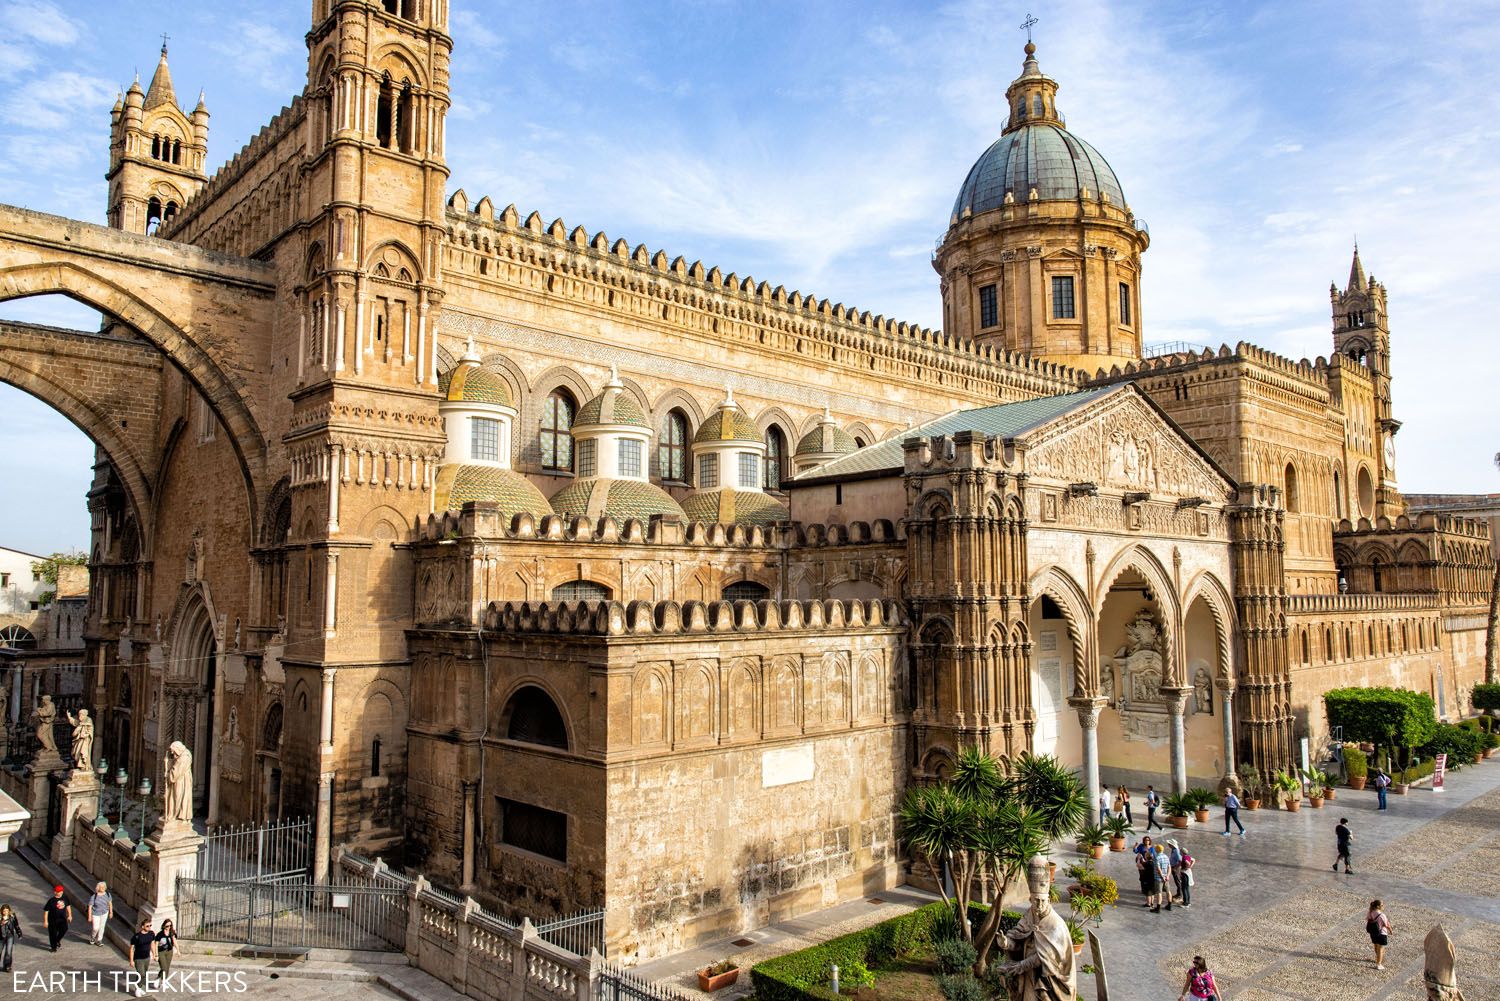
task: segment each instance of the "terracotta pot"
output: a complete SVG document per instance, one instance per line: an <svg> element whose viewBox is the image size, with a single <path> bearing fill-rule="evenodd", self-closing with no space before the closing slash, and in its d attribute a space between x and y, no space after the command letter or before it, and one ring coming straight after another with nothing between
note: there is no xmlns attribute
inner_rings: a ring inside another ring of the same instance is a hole
<svg viewBox="0 0 1500 1001"><path fill-rule="evenodd" d="M1201 824L1205 824L1209 822L1209 809L1199 809L1195 811L1195 821Z"/></svg>
<svg viewBox="0 0 1500 1001"><path fill-rule="evenodd" d="M1323 797L1319 796L1309 796L1308 801L1311 808L1316 809L1321 809L1323 806Z"/></svg>
<svg viewBox="0 0 1500 1001"><path fill-rule="evenodd" d="M1335 794L1336 792L1335 788L1330 786L1331 787L1325 787L1324 792L1324 799L1328 801L1332 801L1336 798Z"/></svg>
<svg viewBox="0 0 1500 1001"><path fill-rule="evenodd" d="M1073 943L1073 948L1076 955L1081 955L1084 947L1084 943Z"/></svg>
<svg viewBox="0 0 1500 1001"><path fill-rule="evenodd" d="M1397 795L1406 795L1409 788L1409 783L1396 783L1390 786L1390 792L1391 792Z"/></svg>
<svg viewBox="0 0 1500 1001"><path fill-rule="evenodd" d="M1367 776L1353 776L1348 779L1348 783L1351 789L1358 791L1365 788L1367 780Z"/></svg>
<svg viewBox="0 0 1500 1001"><path fill-rule="evenodd" d="M1050 861L1047 863L1048 867L1049 883L1055 879L1055 874L1057 866L1055 862Z"/></svg>
<svg viewBox="0 0 1500 1001"><path fill-rule="evenodd" d="M737 981L740 970L736 968L715 976L708 976L704 970L697 971L697 976L700 990L706 993L715 991L733 984Z"/></svg>
<svg viewBox="0 0 1500 1001"><path fill-rule="evenodd" d="M1172 826L1179 829L1187 829L1189 820L1186 816L1170 816L1169 820Z"/></svg>
<svg viewBox="0 0 1500 1001"><path fill-rule="evenodd" d="M1091 856L1095 859L1102 859L1106 850L1106 846L1101 844L1093 846L1089 849Z"/></svg>
<svg viewBox="0 0 1500 1001"><path fill-rule="evenodd" d="M1300 799L1292 799L1285 802L1284 807L1287 812L1299 812L1301 805Z"/></svg>
<svg viewBox="0 0 1500 1001"><path fill-rule="evenodd" d="M1116 852L1125 851L1127 838L1123 836L1112 836L1109 845L1110 850Z"/></svg>
<svg viewBox="0 0 1500 1001"><path fill-rule="evenodd" d="M1250 798L1244 801L1246 809L1254 811L1259 809L1261 805L1261 799Z"/></svg>

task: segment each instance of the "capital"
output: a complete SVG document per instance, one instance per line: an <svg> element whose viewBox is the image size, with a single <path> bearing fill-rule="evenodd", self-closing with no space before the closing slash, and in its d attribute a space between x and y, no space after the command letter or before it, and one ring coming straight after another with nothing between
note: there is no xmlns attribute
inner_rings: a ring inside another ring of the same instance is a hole
<svg viewBox="0 0 1500 1001"><path fill-rule="evenodd" d="M1107 704L1107 700L1101 697L1076 696L1068 699L1069 705L1073 707L1078 715L1080 726L1086 730L1095 730L1098 724L1100 712Z"/></svg>
<svg viewBox="0 0 1500 1001"><path fill-rule="evenodd" d="M1159 690L1166 703L1169 714L1175 716L1185 715L1187 699L1195 690L1189 687L1162 686Z"/></svg>

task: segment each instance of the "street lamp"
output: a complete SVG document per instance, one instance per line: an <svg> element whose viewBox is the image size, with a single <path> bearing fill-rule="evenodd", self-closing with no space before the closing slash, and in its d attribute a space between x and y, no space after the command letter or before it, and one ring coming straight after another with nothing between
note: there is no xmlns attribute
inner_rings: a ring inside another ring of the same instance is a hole
<svg viewBox="0 0 1500 1001"><path fill-rule="evenodd" d="M109 767L106 759L102 756L93 770L100 787L100 796L99 813L107 823L108 817L107 792L106 779L109 771Z"/></svg>
<svg viewBox="0 0 1500 1001"><path fill-rule="evenodd" d="M143 777L138 787L137 791L141 798L141 819L140 828L142 840L145 836L147 824L147 802L152 790L152 785L150 777Z"/></svg>
<svg viewBox="0 0 1500 1001"><path fill-rule="evenodd" d="M117 829L117 836L122 835L129 836L124 824L127 818L127 792L126 788L129 778L126 768L120 767L114 777L114 783L117 788L117 800L119 812L119 825Z"/></svg>

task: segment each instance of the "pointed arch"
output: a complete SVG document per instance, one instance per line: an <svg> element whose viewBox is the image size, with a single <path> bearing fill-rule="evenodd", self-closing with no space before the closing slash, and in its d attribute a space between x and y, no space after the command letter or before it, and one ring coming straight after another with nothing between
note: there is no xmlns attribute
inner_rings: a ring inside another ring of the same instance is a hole
<svg viewBox="0 0 1500 1001"><path fill-rule="evenodd" d="M1228 684L1236 684L1233 657L1234 644L1230 641L1237 629L1235 606L1228 589L1218 577L1210 571L1204 570L1195 575L1186 587L1183 609L1190 609L1195 601L1201 598L1208 608L1214 620L1220 658L1217 665L1218 681ZM1306 647L1306 636L1304 631L1303 640Z"/></svg>
<svg viewBox="0 0 1500 1001"><path fill-rule="evenodd" d="M1099 576L1098 596L1094 609L1095 616L1099 614L1111 587L1121 574L1128 570L1135 570L1158 592L1158 603L1171 614L1174 622L1180 616L1182 609L1179 598L1171 584L1171 577L1164 565L1152 551L1141 544L1131 544L1124 548L1113 557Z"/></svg>
<svg viewBox="0 0 1500 1001"><path fill-rule="evenodd" d="M1058 566L1050 565L1031 577L1030 592L1035 598L1045 595L1051 598L1063 612L1068 625L1073 648L1074 690L1081 694L1094 694L1097 690L1098 679L1094 675L1088 655L1090 640L1096 632L1096 616L1083 589L1071 575Z"/></svg>

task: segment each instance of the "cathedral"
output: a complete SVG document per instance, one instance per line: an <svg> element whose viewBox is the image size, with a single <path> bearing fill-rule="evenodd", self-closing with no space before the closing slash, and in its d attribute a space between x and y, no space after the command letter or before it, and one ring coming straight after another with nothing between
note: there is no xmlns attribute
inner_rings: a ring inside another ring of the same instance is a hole
<svg viewBox="0 0 1500 1001"><path fill-rule="evenodd" d="M1346 281L1331 284L1329 354L1297 362L1251 345L1150 350L1141 296L1150 235L1104 155L1068 130L1032 43L995 116L999 136L962 178L933 260L945 329L931 330L465 193L446 167L450 0L311 0L306 89L210 176L206 101L184 112L163 51L148 87L133 83L112 108L106 229L0 205L0 299L63 292L107 315L102 333L0 324L0 377L66 412L97 443L83 701L98 717L97 753L137 774L154 773L173 740L193 750L197 815L213 825L313 816L319 876L338 845L376 854L512 913L536 917L603 907L611 957L648 958L901 883L908 875L894 814L905 788L947 773L962 748L1053 754L1098 785L1212 786L1239 766L1291 767L1328 746L1321 694L1339 685L1394 684L1432 693L1442 714L1459 715L1482 672L1492 559L1483 522L1409 507L1396 484L1393 350L1387 294L1355 253Z"/></svg>

